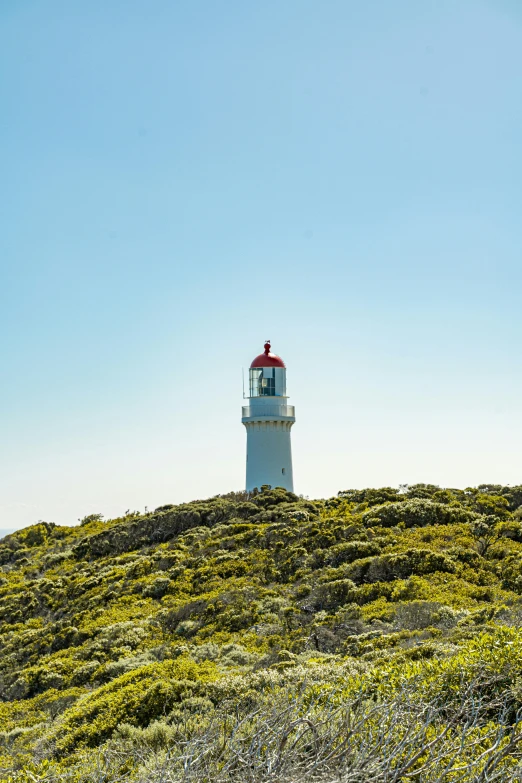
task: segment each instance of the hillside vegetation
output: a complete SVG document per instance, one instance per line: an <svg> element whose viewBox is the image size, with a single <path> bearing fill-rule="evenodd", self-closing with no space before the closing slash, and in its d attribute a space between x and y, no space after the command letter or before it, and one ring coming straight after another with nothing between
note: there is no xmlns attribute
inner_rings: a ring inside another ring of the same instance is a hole
<svg viewBox="0 0 522 783"><path fill-rule="evenodd" d="M462 490L419 486L345 491L330 500L308 500L279 489L227 495L107 521L94 514L72 528L42 522L0 540L0 781L145 782L192 781L327 781L387 783L522 780L522 487L483 486Z"/></svg>

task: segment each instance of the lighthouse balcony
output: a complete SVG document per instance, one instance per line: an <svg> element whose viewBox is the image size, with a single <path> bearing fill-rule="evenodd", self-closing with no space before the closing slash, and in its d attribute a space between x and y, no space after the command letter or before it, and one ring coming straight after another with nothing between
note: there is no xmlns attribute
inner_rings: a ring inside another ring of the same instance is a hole
<svg viewBox="0 0 522 783"><path fill-rule="evenodd" d="M266 405L244 406L242 408L242 419L256 420L261 419L282 420L291 419L295 421L295 407L291 405L278 404L274 405Z"/></svg>

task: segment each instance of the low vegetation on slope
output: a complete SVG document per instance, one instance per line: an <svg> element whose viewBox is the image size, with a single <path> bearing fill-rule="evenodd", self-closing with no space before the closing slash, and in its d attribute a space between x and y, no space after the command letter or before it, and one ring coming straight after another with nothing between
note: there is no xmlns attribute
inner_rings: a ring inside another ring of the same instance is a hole
<svg viewBox="0 0 522 783"><path fill-rule="evenodd" d="M522 780L522 487L483 486L459 490L417 484L409 487L343 491L330 500L311 501L279 489L228 495L106 521L96 514L69 528L43 522L0 540L0 781L90 781L158 783L162 781L331 781L387 783Z"/></svg>

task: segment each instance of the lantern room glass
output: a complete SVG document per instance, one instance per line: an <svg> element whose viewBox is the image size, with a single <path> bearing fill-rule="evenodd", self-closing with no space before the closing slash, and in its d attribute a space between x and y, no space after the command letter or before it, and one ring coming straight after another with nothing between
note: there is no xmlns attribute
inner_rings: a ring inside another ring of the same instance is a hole
<svg viewBox="0 0 522 783"><path fill-rule="evenodd" d="M262 368L249 368L249 397L284 397L286 392L285 385L285 370L281 368L267 367Z"/></svg>

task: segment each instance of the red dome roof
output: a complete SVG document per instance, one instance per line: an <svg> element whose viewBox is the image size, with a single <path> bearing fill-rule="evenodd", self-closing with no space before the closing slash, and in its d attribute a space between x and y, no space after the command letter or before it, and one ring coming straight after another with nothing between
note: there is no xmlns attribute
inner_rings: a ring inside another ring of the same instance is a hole
<svg viewBox="0 0 522 783"><path fill-rule="evenodd" d="M251 368L272 367L278 367L285 368L285 365L282 359L278 356L270 352L271 345L269 341L267 341L264 346L265 352L256 357L252 362L250 366Z"/></svg>

